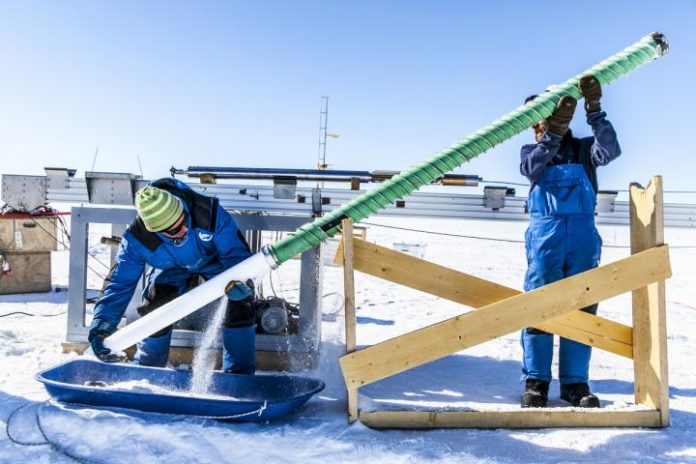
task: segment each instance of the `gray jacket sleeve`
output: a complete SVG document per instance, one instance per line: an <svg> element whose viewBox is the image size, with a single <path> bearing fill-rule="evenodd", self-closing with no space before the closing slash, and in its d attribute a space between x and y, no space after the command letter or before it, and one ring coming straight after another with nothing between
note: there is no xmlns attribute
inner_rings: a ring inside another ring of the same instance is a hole
<svg viewBox="0 0 696 464"><path fill-rule="evenodd" d="M528 144L521 147L521 156L520 173L529 179L532 183L536 182L547 165L558 152L562 138L563 137L546 131L539 142L535 144Z"/></svg>

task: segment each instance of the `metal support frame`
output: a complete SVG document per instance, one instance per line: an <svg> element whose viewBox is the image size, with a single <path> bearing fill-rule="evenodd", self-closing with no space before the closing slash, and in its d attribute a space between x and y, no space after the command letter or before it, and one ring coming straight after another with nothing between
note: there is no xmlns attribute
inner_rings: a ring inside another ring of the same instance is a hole
<svg viewBox="0 0 696 464"><path fill-rule="evenodd" d="M135 210L131 208L96 208L75 207L71 208L71 243L69 261L69 271L67 329L66 340L70 342L86 342L88 330L86 324L86 287L88 248L88 239L89 223L129 224L135 216Z"/></svg>
<svg viewBox="0 0 696 464"><path fill-rule="evenodd" d="M231 184L210 184L202 183L188 183L194 190L207 195L217 196L222 206L229 210L248 212L261 212L265 214L285 214L309 217L320 208L322 214L327 214L366 191L343 188L321 188L319 193L314 193L312 187L296 186L294 198L277 198L273 185ZM493 210L485 204L485 195L478 194L415 192L403 198L399 205L391 205L377 215L381 217L411 217L513 221L528 221L529 217L525 208L526 198L516 195L513 189L508 188L503 209ZM48 202L63 203L89 203L86 180L68 176L55 181L48 182L38 189ZM597 225L629 225L629 202L606 197L605 192L599 192L596 219ZM664 221L666 227L696 228L696 204L664 203ZM8 188L14 175L2 174L3 186L2 199L9 203L28 203L27 197L34 193ZM138 186L147 184L146 180L136 180ZM324 171L329 173L342 171Z"/></svg>
<svg viewBox="0 0 696 464"><path fill-rule="evenodd" d="M73 207L71 214L71 246L70 253L67 328L66 342L86 342L88 331L86 320L86 300L85 296L87 271L88 241L88 227L90 223L103 223L112 224L112 230L122 229L122 226L131 222L135 216L135 208L113 208ZM319 346L323 277L320 247L309 250L302 255L301 265L299 310L300 314L298 334L282 335L258 334L255 347L261 351L275 351L312 352L317 350ZM256 235L258 231L292 231L313 219L306 217L297 217L254 215L233 215L237 224L242 231ZM190 348L195 347L197 331L175 330L172 337L171 347ZM140 302L140 292L136 291L127 313Z"/></svg>
<svg viewBox="0 0 696 464"><path fill-rule="evenodd" d="M147 185L142 182L138 183L140 177L129 173L91 172L85 172L85 180L90 203L100 204L133 205L135 192L142 186Z"/></svg>
<svg viewBox="0 0 696 464"><path fill-rule="evenodd" d="M459 219L517 221L528 221L529 217L525 209L526 197L506 195L504 208L494 211L484 205L484 195L474 194L431 192L416 192L404 197L404 207L390 206L379 212L378 217L413 217ZM228 184L213 184L189 183L194 190L207 195L217 196L223 206L228 210L251 212L256 211L271 214L286 214L301 215L307 217L313 215L313 193L311 187L297 186L295 199L274 199L274 185ZM48 187L46 195L49 202L64 203L86 203L88 200L85 179L69 178L65 186L61 188ZM696 204L664 203L665 227L679 227L692 228L696 227ZM366 191L335 188L321 188L321 209L323 214L329 213L344 203L352 200ZM615 200L609 211L599 207L595 218L598 225L629 225L629 202Z"/></svg>

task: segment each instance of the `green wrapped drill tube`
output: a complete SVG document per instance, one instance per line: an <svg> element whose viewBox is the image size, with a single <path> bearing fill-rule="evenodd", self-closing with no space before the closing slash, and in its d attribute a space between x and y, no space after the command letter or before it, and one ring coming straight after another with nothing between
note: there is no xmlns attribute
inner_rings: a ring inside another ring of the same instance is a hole
<svg viewBox="0 0 696 464"><path fill-rule="evenodd" d="M285 238L271 245L264 251L271 256L278 265L332 237L337 233L343 219L349 218L357 222L385 208L397 200L419 189L497 145L530 128L536 123L550 116L562 96L569 95L579 100L582 96L577 84L582 76L592 74L605 86L639 67L666 54L669 48L665 37L659 33L653 33L596 65L543 93L532 101L505 115L484 128L475 132L459 142L394 177L380 186L354 199L332 212L300 228Z"/></svg>

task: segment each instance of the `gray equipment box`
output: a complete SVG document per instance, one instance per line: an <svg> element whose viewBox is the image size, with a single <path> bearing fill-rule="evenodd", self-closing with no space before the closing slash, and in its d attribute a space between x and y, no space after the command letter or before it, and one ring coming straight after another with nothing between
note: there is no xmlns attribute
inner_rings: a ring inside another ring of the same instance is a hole
<svg viewBox="0 0 696 464"><path fill-rule="evenodd" d="M103 204L126 205L132 205L134 201L134 196L139 187L139 182L140 176L127 173L86 172L85 177L89 201L90 203Z"/></svg>
<svg viewBox="0 0 696 464"><path fill-rule="evenodd" d="M2 174L2 200L11 207L17 210L29 212L38 207L44 205L47 201L46 190L47 176L35 176L13 175Z"/></svg>

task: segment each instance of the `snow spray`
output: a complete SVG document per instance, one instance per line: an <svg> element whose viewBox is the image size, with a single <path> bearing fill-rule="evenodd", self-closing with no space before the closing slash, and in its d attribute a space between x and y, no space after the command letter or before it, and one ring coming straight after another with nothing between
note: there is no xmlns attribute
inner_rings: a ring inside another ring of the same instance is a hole
<svg viewBox="0 0 696 464"><path fill-rule="evenodd" d="M220 303L210 319L195 352L192 365L193 370L190 389L194 393L201 394L205 394L209 389L213 374L216 355L216 351L211 348L219 341L222 325L226 311L228 299L223 297Z"/></svg>

